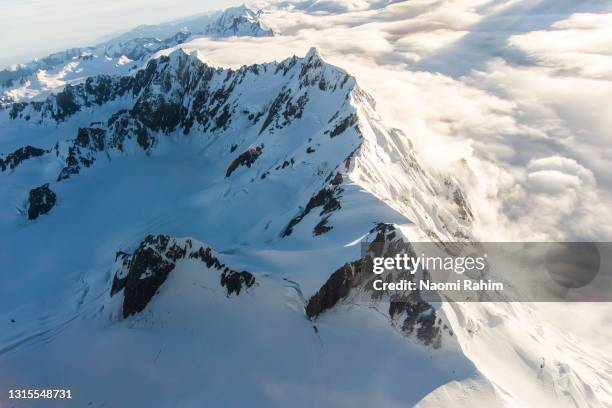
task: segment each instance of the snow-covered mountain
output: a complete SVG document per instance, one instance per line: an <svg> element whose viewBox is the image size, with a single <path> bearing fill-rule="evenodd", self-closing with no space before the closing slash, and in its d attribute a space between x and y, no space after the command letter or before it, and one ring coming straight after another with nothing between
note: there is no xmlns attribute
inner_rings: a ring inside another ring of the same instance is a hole
<svg viewBox="0 0 612 408"><path fill-rule="evenodd" d="M15 103L2 113L2 120L16 128L15 143L28 143L46 150L46 155L56 156L61 164L55 178L46 181L62 181L80 173L100 160L112 160L113 156L138 151L149 154L167 142L161 135L211 135L205 153L217 158L221 155L234 159L219 175L224 175L223 184L233 185L236 178L250 189L267 189L289 166L307 180L314 176L322 185L311 193L320 192L323 203L332 202L342 195L338 174L349 168L352 160L359 164L353 172L385 200L400 195L415 195L417 186L419 199L407 200L402 210L420 214L438 213L436 217L419 216L421 229L434 236L466 237L469 232L469 209L460 189L450 177L434 183L417 163L409 143L394 131L385 129L376 116L371 98L357 86L350 75L325 63L313 48L303 60L294 57L278 63L246 66L236 71L214 68L179 49L150 62L134 75L121 77L101 76L89 78L82 84L71 86L41 102ZM384 135L388 157L377 158L380 141L370 144L363 140L362 122L368 124L376 134ZM39 138L37 132L50 127L62 128L59 138ZM307 206L282 234L288 236L311 209ZM34 126L30 136L23 135L21 126ZM242 175L242 167L249 167L248 176ZM306 136L284 137L285 132ZM396 185L393 189L384 187L385 183ZM362 155L353 157L358 148ZM338 138L346 133L353 136ZM312 186L313 180L303 184Z"/></svg>
<svg viewBox="0 0 612 408"><path fill-rule="evenodd" d="M422 169L405 138L381 124L371 99L347 72L327 64L314 48L303 58L293 57L280 62L242 67L237 70L214 68L179 49L158 58L130 77L97 76L39 102L14 104L0 113L4 148L12 151L3 157L2 194L5 213L0 228L14 239L2 243L7 262L27 276L2 301L10 323L3 332L1 351L8 368L24 347L38 348L47 333L58 333L50 344L75 348L73 341L57 332L60 326L95 335L84 326L99 326L98 330L120 333L135 322L145 327L171 324L165 315L186 308L191 311L173 322L187 324L204 305L215 302L219 317L255 310L266 321L281 321L275 330L293 331L286 342L302 349L291 360L302 365L312 360L302 358L307 347L318 361L323 348L340 358L345 330L359 330L350 320L368 311L334 314L352 288L337 285L337 276L349 270L341 266L360 257L359 244L345 245L367 235L382 241L398 239L396 227L383 222L407 224L404 216L383 201L393 197L406 196L400 211L415 213L414 230L441 237L469 235L469 204L455 199L462 189L452 178L436 179ZM444 381L474 373L470 363L459 353L450 326L437 319L434 306L423 302L416 310L390 308L388 300L381 300L375 320L386 333L381 340L391 352L409 353L412 360L448 356L455 362L441 370L432 366L432 375L409 392L396 390L398 398L415 402ZM25 241L47 260L44 265L18 259ZM290 381L317 382L337 368L326 373L298 370ZM79 382L97 403L121 401L92 390L90 384ZM246 393L262 403L271 398L254 382ZM53 316L35 325L44 303ZM225 387L211 389L210 402L222 397ZM119 354L136 352L127 337ZM232 317L237 325L232 329L257 334ZM211 343L235 340L220 332ZM283 341L273 330L261 339ZM394 340L399 333L415 340ZM17 299L30 300L16 310ZM353 387L353 380L346 378L343 386ZM328 396L311 397L322 404ZM196 336L208 336L203 326ZM40 380L50 373L42 368ZM181 359L171 359L169 369ZM229 399L238 402L244 395Z"/></svg>
<svg viewBox="0 0 612 408"><path fill-rule="evenodd" d="M244 5L227 9L211 23L207 27L204 33L209 36L216 37L241 36L248 36L257 37L274 35L273 31L262 22L260 18L262 11L260 10L256 12Z"/></svg>
<svg viewBox="0 0 612 408"><path fill-rule="evenodd" d="M6 403L7 390L29 384L73 389L77 406L397 406L440 407L611 406L611 367L603 352L586 346L538 316L539 306L525 303L434 303L416 297L404 302L367 290L372 276L360 266L375 253L390 256L412 251L411 243L427 240L454 241L470 240L476 214L465 186L454 175L429 170L418 157L407 134L385 125L376 111L376 102L350 73L327 62L315 47L302 57L232 69L210 65L199 52L188 53L175 45L190 38L192 31L180 29L175 40L127 36L106 48L108 68L82 72L82 78L31 98L6 103L0 110L0 345L0 406ZM257 22L258 15L240 7L227 12L205 28L206 36L272 34Z"/></svg>
<svg viewBox="0 0 612 408"><path fill-rule="evenodd" d="M230 8L217 13L211 13L157 26L142 26L92 47L74 48L0 71L0 104L30 100L39 100L54 92L61 90L65 85L81 83L88 77L103 74L122 75L141 67L156 52L181 44L190 38L201 36L220 38L235 36L250 36L257 37L274 35L271 29L267 28L260 20L260 14L243 5L239 7Z"/></svg>

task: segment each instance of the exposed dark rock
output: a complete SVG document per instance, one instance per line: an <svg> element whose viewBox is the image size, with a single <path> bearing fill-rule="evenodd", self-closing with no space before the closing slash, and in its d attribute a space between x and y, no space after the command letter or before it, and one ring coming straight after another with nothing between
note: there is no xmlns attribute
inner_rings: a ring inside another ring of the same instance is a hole
<svg viewBox="0 0 612 408"><path fill-rule="evenodd" d="M124 290L123 313L124 318L143 310L174 268L175 264L172 260L166 258L166 252L169 241L168 237L163 235L155 236L149 235L140 245L134 253L129 263L129 272L126 278Z"/></svg>
<svg viewBox="0 0 612 408"><path fill-rule="evenodd" d="M367 267L374 256L382 256L381 252L387 240L395 238L387 235L389 229L394 227L381 224L376 228L377 236L368 248L366 254L361 258L353 262L347 263L334 272L327 281L314 296L311 297L307 304L306 311L308 317L312 318L317 316L336 305L341 300L347 296L351 288L359 286L372 276L371 268Z"/></svg>
<svg viewBox="0 0 612 408"><path fill-rule="evenodd" d="M27 106L27 103L21 102L17 102L19 103L13 103L9 112L9 116L11 119L15 119L19 116L22 111L24 111Z"/></svg>
<svg viewBox="0 0 612 408"><path fill-rule="evenodd" d="M37 218L41 215L49 212L56 202L56 195L49 187L48 183L33 189L29 192L28 205L28 219L32 220Z"/></svg>
<svg viewBox="0 0 612 408"><path fill-rule="evenodd" d="M131 111L132 116L136 118L147 127L155 131L162 131L166 133L173 131L183 118L187 116L187 112L186 108L176 103L170 101L163 95L146 94L138 100Z"/></svg>
<svg viewBox="0 0 612 408"><path fill-rule="evenodd" d="M169 55L150 60L144 68L122 77L103 75L88 78L81 84L67 86L64 90L41 101L8 104L9 116L14 119L32 118L35 123L42 124L48 121L62 122L78 112L115 102L124 106L103 123L99 123L79 130L73 145L67 147L67 158L57 180L64 180L81 172L83 168L91 166L102 156L98 154L104 151L110 159L113 150L125 152L127 141L134 141L148 154L158 143L159 134L167 134L175 132L190 133L193 127L203 134L222 132L232 124L237 112L246 112L253 125L262 121L260 132L280 129L301 118L309 102L310 95L323 89L332 93L345 78L341 75L326 75L333 72L333 68L326 66L315 51L311 51L305 59L291 58L277 64L244 66L237 70L213 68L181 50L177 50ZM278 77L287 75L281 89L268 100L268 108L261 111L239 110L241 92L235 92L236 88L242 81L266 71L271 67ZM253 151L245 152L229 165L227 177L240 166L250 167L261 153L260 147ZM342 122L334 131L328 130L328 134L340 133ZM301 88L297 91L294 83L297 76ZM136 50L149 45L134 43ZM291 160L282 164L283 168L295 163ZM79 51L74 57L88 58ZM151 46L156 47L159 40L152 39ZM314 152L315 146L308 148L309 153ZM185 39L177 38L171 40L180 42ZM232 153L238 147L231 146ZM110 56L115 51L108 50Z"/></svg>
<svg viewBox="0 0 612 408"><path fill-rule="evenodd" d="M280 111L284 103L288 101L290 97L290 91L285 89L281 91L274 101L272 103L268 111L268 115L265 120L259 133L263 133L268 127L272 122L273 120L277 119Z"/></svg>
<svg viewBox="0 0 612 408"><path fill-rule="evenodd" d="M292 158L289 160L285 160L280 168L283 169L284 169L289 166L294 164L294 159Z"/></svg>
<svg viewBox="0 0 612 408"><path fill-rule="evenodd" d="M75 146L86 148L89 148L93 150L100 151L104 149L105 145L105 135L106 133L104 129L96 128L79 128L77 133L77 137L75 141Z"/></svg>
<svg viewBox="0 0 612 408"><path fill-rule="evenodd" d="M280 73L278 72L283 71L283 76L285 76L296 64L298 60L297 56L293 56L292 58L287 61L284 61L278 64L276 70L275 69L275 74Z"/></svg>
<svg viewBox="0 0 612 408"><path fill-rule="evenodd" d="M361 271L361 262L356 262L352 263L347 263L335 271L315 295L310 298L306 306L306 313L309 318L313 318L319 315L326 310L330 309L349 294L350 289L358 285L362 282Z"/></svg>
<svg viewBox="0 0 612 408"><path fill-rule="evenodd" d="M315 152L315 148L314 150L313 148L309 146L306 150L306 153L309 154L313 153Z"/></svg>
<svg viewBox="0 0 612 408"><path fill-rule="evenodd" d="M124 318L143 311L174 269L179 261L187 259L195 259L203 263L209 268L220 271L220 285L225 288L228 296L234 293L238 295L255 283L255 278L247 271L237 272L230 269L220 262L210 248L199 245L194 248L193 242L189 239L177 239L164 235L148 235L131 255L121 251L116 253L116 260L118 268L114 275L110 293L112 297L123 290L123 298L122 313Z"/></svg>
<svg viewBox="0 0 612 408"><path fill-rule="evenodd" d="M313 234L314 236L318 236L326 233L332 230L334 228L330 226L329 227L328 222L329 216L326 217L321 219L321 221L315 226L313 230Z"/></svg>
<svg viewBox="0 0 612 408"><path fill-rule="evenodd" d="M323 207L323 208L319 215L322 216L326 214L329 214L341 208L339 198L344 189L338 186L334 186L331 188L325 187L310 199L303 211L292 219L288 224L282 233L282 237L287 237L293 232L293 228L307 215L315 208L319 207Z"/></svg>
<svg viewBox="0 0 612 408"><path fill-rule="evenodd" d="M321 69L323 66L323 62L320 57L317 51L311 48L307 54L305 63L302 66L299 77L300 81L300 88L312 86L320 82L323 77L323 70Z"/></svg>
<svg viewBox="0 0 612 408"><path fill-rule="evenodd" d="M337 172L333 179L330 182L331 185L337 186L343 183L343 177L341 173Z"/></svg>
<svg viewBox="0 0 612 408"><path fill-rule="evenodd" d="M473 214L469 205L462 191L458 187L453 194L453 199L458 208L461 218L465 220L469 220L473 219Z"/></svg>
<svg viewBox="0 0 612 408"><path fill-rule="evenodd" d="M293 103L293 99L289 98L285 105L285 109L282 115L285 120L280 126L286 126L290 124L293 118L299 119L301 118L306 105L309 99L307 93L305 93L299 97L295 103Z"/></svg>
<svg viewBox="0 0 612 408"><path fill-rule="evenodd" d="M252 165L262 153L263 150L261 146L259 146L250 148L246 151L241 154L231 163L226 172L226 177L228 177L240 166L245 166L250 168Z"/></svg>
<svg viewBox="0 0 612 408"><path fill-rule="evenodd" d="M222 113L216 117L215 122L215 129L213 130L224 130L228 127L231 120L232 113L230 111L229 105L226 104L223 108Z"/></svg>
<svg viewBox="0 0 612 408"><path fill-rule="evenodd" d="M0 169L3 171L9 169L13 170L24 161L35 157L39 157L43 155L48 152L48 151L28 145L27 146L20 148L6 156L5 159L0 158Z"/></svg>
<svg viewBox="0 0 612 408"><path fill-rule="evenodd" d="M401 327L402 331L408 335L412 335L416 331L416 336L423 344L432 346L438 349L441 345L441 329L436 317L436 310L428 303L420 299L419 294L411 293L408 298L401 301L390 301L389 314L393 319L397 316L404 317Z"/></svg>
<svg viewBox="0 0 612 408"><path fill-rule="evenodd" d="M333 138L341 134L346 131L349 127L356 125L358 123L358 119L357 115L353 113L342 120L330 133L330 137Z"/></svg>
<svg viewBox="0 0 612 408"><path fill-rule="evenodd" d="M246 271L238 272L233 271L226 268L221 275L221 286L225 287L227 291L228 296L235 292L238 296L242 289L251 287L255 283L255 279L252 274Z"/></svg>
<svg viewBox="0 0 612 408"><path fill-rule="evenodd" d="M353 158L358 150L359 150L360 146L359 146L351 152L344 161L344 167L346 170L350 169Z"/></svg>
<svg viewBox="0 0 612 408"><path fill-rule="evenodd" d="M53 118L58 121L61 121L68 116L72 115L80 110L80 106L75 99L75 93L71 85L67 85L63 91L59 92L56 96L56 102L57 110L53 114Z"/></svg>
<svg viewBox="0 0 612 408"><path fill-rule="evenodd" d="M306 314L311 320L333 307L347 297L353 289L358 289L361 293L370 294L371 300L380 300L384 294L372 289L372 281L380 276L373 273L372 265L374 257L391 257L403 253L415 256L411 245L398 236L394 226L387 224L379 224L370 233L376 233L375 239L366 247L361 259L348 263L337 269L316 293L309 300L306 305ZM437 348L441 346L441 338L440 319L437 319L436 312L432 305L422 300L418 291L412 293L406 298L400 298L390 297L389 317L394 320L403 316L401 330L407 335L413 335L424 344ZM404 279L413 279L412 275L406 273L398 277Z"/></svg>
<svg viewBox="0 0 612 408"><path fill-rule="evenodd" d="M201 247L196 251L193 252L188 256L193 259L198 259L206 264L209 268L213 267L217 269L221 269L224 265L220 263L220 262L212 253L211 248L205 248Z"/></svg>
<svg viewBox="0 0 612 408"><path fill-rule="evenodd" d="M340 86L342 88L344 87L347 82L348 82L351 77L350 75L346 74Z"/></svg>
<svg viewBox="0 0 612 408"><path fill-rule="evenodd" d="M108 129L108 148L115 149L123 153L125 148L125 144L136 135L136 141L141 148L147 153L156 145L157 140L152 132L148 130L146 126L136 118L132 117L131 113L127 111L119 111L110 118L107 123Z"/></svg>
<svg viewBox="0 0 612 408"><path fill-rule="evenodd" d="M86 167L90 167L95 161L97 153L104 150L106 146L106 130L99 128L78 128L77 137L72 145L68 149L68 155L65 161L65 165L60 172L58 177L58 181L64 180L73 175L80 173L81 168Z"/></svg>

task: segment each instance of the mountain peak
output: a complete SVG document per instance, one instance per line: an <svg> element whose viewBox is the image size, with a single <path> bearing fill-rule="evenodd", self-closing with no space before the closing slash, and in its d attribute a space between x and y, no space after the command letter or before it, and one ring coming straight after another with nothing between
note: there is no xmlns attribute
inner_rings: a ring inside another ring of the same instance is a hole
<svg viewBox="0 0 612 408"><path fill-rule="evenodd" d="M225 9L219 17L206 28L205 34L213 36L273 36L274 32L260 20L260 13L254 11L244 4L239 6Z"/></svg>
<svg viewBox="0 0 612 408"><path fill-rule="evenodd" d="M317 49L319 48L312 46L306 54L305 56L305 60L307 61L314 60L318 60L322 62L325 62L321 55L319 50Z"/></svg>

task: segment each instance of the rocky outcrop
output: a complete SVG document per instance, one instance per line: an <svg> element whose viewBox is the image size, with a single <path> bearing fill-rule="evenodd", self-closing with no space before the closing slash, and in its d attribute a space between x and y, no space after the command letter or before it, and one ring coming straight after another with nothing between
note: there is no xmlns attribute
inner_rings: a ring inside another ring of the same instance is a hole
<svg viewBox="0 0 612 408"><path fill-rule="evenodd" d="M48 183L33 189L29 193L27 213L28 215L28 219L33 220L44 214L48 213L53 208L56 203L56 195L49 187Z"/></svg>
<svg viewBox="0 0 612 408"><path fill-rule="evenodd" d="M233 172L240 166L245 166L250 168L252 165L263 152L263 146L257 146L251 148L239 155L236 159L232 161L226 172L226 177L230 177Z"/></svg>
<svg viewBox="0 0 612 408"><path fill-rule="evenodd" d="M116 256L117 269L113 277L110 295L114 296L121 292L123 293L122 314L124 318L143 311L158 291L179 262L183 260L192 259L200 261L208 268L220 271L220 286L226 289L227 296L234 294L238 295L255 284L255 277L247 271L237 272L222 264L212 250L189 239L172 238L166 235L148 235L132 254L118 252Z"/></svg>
<svg viewBox="0 0 612 408"><path fill-rule="evenodd" d="M415 335L417 339L426 345L438 348L441 346L442 334L441 322L437 317L436 311L431 304L421 300L418 295L411 294L408 299L400 301L390 301L389 314L391 318L399 321L401 330L408 335Z"/></svg>
<svg viewBox="0 0 612 408"><path fill-rule="evenodd" d="M315 236L329 231L332 228L328 225L329 214L341 208L341 205L339 200L343 191L339 184L334 185L334 184L330 182L328 187L322 189L310 199L305 208L289 222L282 233L282 237L286 237L292 234L294 228L315 208L322 207L319 216L326 216L318 223L313 232Z"/></svg>
<svg viewBox="0 0 612 408"><path fill-rule="evenodd" d="M326 233L332 230L333 228L332 226L328 225L329 217L329 215L323 218L322 218L320 222L315 226L313 230L313 234L314 236L318 236Z"/></svg>
<svg viewBox="0 0 612 408"><path fill-rule="evenodd" d="M464 194L460 188L457 188L453 193L453 200L457 206L460 217L465 221L469 220L473 220L474 217L471 209L466 199Z"/></svg>
<svg viewBox="0 0 612 408"><path fill-rule="evenodd" d="M238 296L243 288L247 288L252 286L255 282L253 275L246 271L238 272L233 271L226 268L222 273L221 278L221 286L225 287L228 295L230 295L235 292Z"/></svg>
<svg viewBox="0 0 612 408"><path fill-rule="evenodd" d="M78 128L77 137L68 149L68 155L65 161L65 164L60 173L57 180L60 181L68 178L73 175L78 174L83 167L89 167L94 163L97 153L105 149L106 139L106 130L99 128Z"/></svg>
<svg viewBox="0 0 612 408"><path fill-rule="evenodd" d="M333 128L329 134L331 138L333 138L345 132L349 127L357 125L358 119L356 114L351 114L342 120Z"/></svg>
<svg viewBox="0 0 612 408"><path fill-rule="evenodd" d="M196 57L179 50L149 61L144 69L124 77L104 75L89 78L83 83L68 87L40 102L15 103L8 106L9 117L15 120L28 120L37 125L66 121L79 112L103 106L118 108L107 119L78 129L74 138L61 141L58 148L58 157L64 158L65 162L56 180L62 181L81 173L102 157L112 158L117 153L142 151L148 155L157 145L161 136L177 133L196 134L200 137L214 137L235 126L258 127L263 138L298 122L308 110L318 108L309 104L310 96L322 92L332 93L343 90L336 98L342 104L335 109L351 111L349 96L356 86L354 80L343 71L325 63L314 48L303 58L292 57L278 63L244 66L236 70L211 67ZM251 167L263 152L263 141L251 141L253 147L232 159L226 171L226 177L230 177L239 167ZM254 105L243 100L243 95L250 89L258 87L264 81L269 88L271 82L276 90ZM320 131L326 134L337 134L345 121L340 117L325 123ZM281 164L275 164L278 170L301 163L289 157ZM304 147L308 154L317 155L320 149L313 146ZM324 226L326 220L313 233L320 234L330 230ZM42 152L23 147L25 154L36 155ZM238 148L239 143L231 143L231 152ZM270 174L269 170L259 177L263 180ZM7 157L0 165L7 166ZM353 123L350 119L346 127Z"/></svg>
<svg viewBox="0 0 612 408"><path fill-rule="evenodd" d="M308 318L313 319L332 308L345 299L354 291L367 296L372 301L381 301L385 293L372 290L372 282L380 276L373 273L373 257L391 257L404 253L415 256L413 249L397 232L394 226L387 224L380 224L369 233L376 234L374 240L364 247L364 252L360 259L346 264L337 269L315 294L308 300L305 309ZM441 346L441 322L437 317L436 311L432 305L422 300L418 292L412 292L406 297L401 297L388 296L390 302L389 317L394 321L400 321L400 328L407 336L414 336L422 343L437 348ZM414 276L404 272L394 278L412 280Z"/></svg>
<svg viewBox="0 0 612 408"><path fill-rule="evenodd" d="M336 270L319 290L317 293L310 298L306 306L306 313L309 318L315 318L325 311L332 308L341 300L345 298L353 287L356 287L362 283L361 262L356 260L356 262L348 263Z"/></svg>
<svg viewBox="0 0 612 408"><path fill-rule="evenodd" d="M365 254L358 260L348 263L337 269L323 285L316 294L311 297L306 306L306 313L309 318L313 318L330 309L347 296L352 289L362 285L370 278L374 277L371 266L372 259L377 256L392 256L391 252L411 251L411 248L400 240L390 248L385 251L384 246L388 243L395 241L396 237L394 227L386 224L381 224L373 231L377 234L374 240L368 247Z"/></svg>
<svg viewBox="0 0 612 408"><path fill-rule="evenodd" d="M267 129L281 129L290 124L293 119L300 119L302 116L309 97L307 92L299 96L295 101L289 89L283 89L272 103L268 111L268 115L264 121L259 133L263 133Z"/></svg>
<svg viewBox="0 0 612 408"><path fill-rule="evenodd" d="M23 162L32 158L39 157L49 152L48 151L28 145L18 149L12 153L8 154L4 159L0 157L0 168L3 172L7 170L13 170Z"/></svg>

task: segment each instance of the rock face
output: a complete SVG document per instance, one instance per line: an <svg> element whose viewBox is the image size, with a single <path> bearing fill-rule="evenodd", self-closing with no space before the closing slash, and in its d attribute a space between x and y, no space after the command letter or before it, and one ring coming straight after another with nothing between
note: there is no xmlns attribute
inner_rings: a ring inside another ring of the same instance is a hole
<svg viewBox="0 0 612 408"><path fill-rule="evenodd" d="M179 49L149 61L146 67L127 76L97 75L38 102L10 104L0 115L8 118L7 124L18 126L25 125L40 129L61 125L63 130L53 150L44 151L28 145L0 162L8 168L30 157L53 152L60 164L58 171L43 182L62 182L83 175L101 162L115 163L126 156L166 154L162 148L169 140L192 143L202 149L202 159L224 164L206 173L211 178L226 178L228 197L249 183L248 194L255 194L283 180L293 179L289 186L299 199L288 203L295 208L283 214L288 217L274 227L274 234L296 235L303 217L317 218L306 231L316 237L330 232L334 227L334 212L340 209L342 189L342 160L357 149L363 141L356 131L361 124L342 125L355 111L357 84L348 73L325 62L315 49L311 49L304 58L291 57L282 61L230 69L209 66L195 55ZM93 121L88 123L79 119L87 112L91 112ZM332 139L330 135L339 127L345 130ZM263 85L270 91L263 94L258 91Z"/></svg>
<svg viewBox="0 0 612 408"><path fill-rule="evenodd" d="M96 153L104 150L106 133L105 129L95 128L78 128L77 137L72 145L68 149L68 157L66 158L65 165L58 177L58 181L66 179L72 175L79 174L81 167L90 167L94 162Z"/></svg>
<svg viewBox="0 0 612 408"><path fill-rule="evenodd" d="M309 200L305 208L289 222L282 233L282 237L287 237L291 235L295 226L301 222L310 212L316 208L321 208L319 215L322 219L315 227L313 231L314 237L330 231L332 227L328 225L329 216L334 212L341 208L340 199L344 190L341 186L342 180L342 175L337 172L335 177L328 176L327 182L327 186L322 189Z"/></svg>
<svg viewBox="0 0 612 408"><path fill-rule="evenodd" d="M406 253L410 256L416 256L410 244L404 241L398 233L393 225L387 224L380 224L370 232L376 234L374 240L365 248L365 252L361 258L355 261L347 263L335 271L319 290L316 294L309 299L306 305L306 314L308 318L313 319L332 308L350 295L353 290L368 294L371 300L376 301L382 300L384 293L372 290L372 281L379 277L372 272L373 257L393 257L398 254ZM422 343L438 349L441 345L441 322L437 317L436 311L432 305L422 300L418 292L411 292L408 297L402 298L390 296L389 303L389 317L395 321L401 321L400 328L406 335L413 335ZM415 277L406 272L398 278L411 280Z"/></svg>
<svg viewBox="0 0 612 408"><path fill-rule="evenodd" d="M259 146L250 148L246 151L241 154L232 162L228 168L226 173L226 177L230 177L233 172L240 166L245 166L249 168L262 153L262 146Z"/></svg>
<svg viewBox="0 0 612 408"><path fill-rule="evenodd" d="M28 201L28 219L33 220L37 218L41 215L49 212L56 202L56 194L49 188L49 184L47 183L30 191Z"/></svg>
<svg viewBox="0 0 612 408"><path fill-rule="evenodd" d="M390 317L401 321L401 330L408 335L415 335L417 339L426 345L430 345L435 348L440 348L442 339L441 334L442 330L440 326L441 322L437 317L436 312L432 305L423 301L417 296L410 295L408 301L394 302L390 302L389 313Z"/></svg>
<svg viewBox="0 0 612 408"><path fill-rule="evenodd" d="M358 119L356 114L351 114L342 120L330 133L330 137L332 138L337 136L345 132L349 127L354 126L358 123Z"/></svg>
<svg viewBox="0 0 612 408"><path fill-rule="evenodd" d="M104 120L78 129L74 138L60 142L59 150L63 151L64 165L57 177L58 182L81 173L84 168L91 167L101 157L109 158L119 153L143 151L148 155L157 145L161 135L176 133L187 135L194 133L214 138L234 127L249 129L259 128L258 137L264 139L298 122L308 110L311 95L323 92L341 108L348 104L349 95L356 86L354 79L341 70L323 63L319 54L314 49L303 59L293 57L279 63L246 66L236 70L215 68L206 64L193 55L186 54L183 50L177 50L168 55L149 61L146 67L129 76L117 77L102 75L88 78L84 83L71 86L41 102L11 103L7 108L8 117L17 121L27 121L36 126L66 122L79 112L107 105L118 107ZM263 152L264 142L256 142L243 146L243 152L227 167L226 178L241 166L251 167ZM256 97L251 90L263 83L277 87L277 92L262 99L244 99L245 94ZM326 134L336 134L346 120L334 116L320 131ZM14 153L30 157L45 153L30 146ZM10 156L0 162L1 167L11 166L16 159ZM284 158L287 165L294 164L293 158ZM240 109L240 106L258 106L258 108Z"/></svg>
<svg viewBox="0 0 612 408"><path fill-rule="evenodd" d="M18 149L12 153L8 154L4 159L0 157L0 170L4 172L4 171L9 170L13 170L23 162L32 158L39 157L43 155L48 152L48 151L28 145Z"/></svg>
<svg viewBox="0 0 612 408"><path fill-rule="evenodd" d="M218 270L220 274L220 285L225 288L228 296L234 293L238 295L256 282L254 276L247 271L237 272L222 264L210 248L197 243L190 239L184 239L172 238L166 235L148 235L133 253L117 252L116 259L118 268L114 275L110 295L114 296L123 290L122 314L124 318L143 311L174 269L179 261L190 259L195 259L205 264L207 268Z"/></svg>

